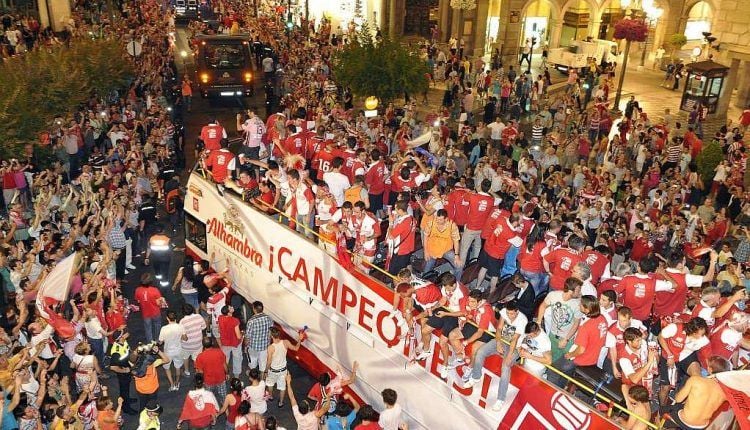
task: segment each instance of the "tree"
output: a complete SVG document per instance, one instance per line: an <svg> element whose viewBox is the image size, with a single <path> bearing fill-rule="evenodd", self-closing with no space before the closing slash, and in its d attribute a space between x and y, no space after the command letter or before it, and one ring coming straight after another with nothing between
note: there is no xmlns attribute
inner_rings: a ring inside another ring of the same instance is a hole
<svg viewBox="0 0 750 430"><path fill-rule="evenodd" d="M26 143L37 143L40 134L51 127L54 117L67 115L93 94L102 95L123 87L133 74L133 67L128 61L122 45L115 40L79 38L69 47L59 47L51 51L37 50L26 54L20 58L14 58L0 65L0 121L4 125L0 130L0 158L18 157L22 145Z"/></svg>
<svg viewBox="0 0 750 430"><path fill-rule="evenodd" d="M407 47L395 40L388 38L375 40L369 26L366 22L348 45L334 57L333 72L336 80L344 86L350 88L355 96L375 96L385 102L390 101L406 93L411 94L422 92L428 88L427 74L429 70L425 62L420 59L418 52Z"/></svg>
<svg viewBox="0 0 750 430"><path fill-rule="evenodd" d="M696 163L698 168L698 172L704 184L710 185L713 179L715 173L714 171L717 165L725 158L720 145L717 141L713 140L703 148L696 158Z"/></svg>
<svg viewBox="0 0 750 430"><path fill-rule="evenodd" d="M687 42L687 38L684 34L680 33L671 34L668 45L670 49L670 56L673 57L675 52L680 50Z"/></svg>

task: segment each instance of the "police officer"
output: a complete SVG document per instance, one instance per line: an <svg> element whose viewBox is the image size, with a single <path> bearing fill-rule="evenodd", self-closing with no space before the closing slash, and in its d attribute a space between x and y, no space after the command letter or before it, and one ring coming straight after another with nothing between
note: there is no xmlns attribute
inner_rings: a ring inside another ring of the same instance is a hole
<svg viewBox="0 0 750 430"><path fill-rule="evenodd" d="M146 196L139 210L138 219L138 240L139 246L146 243L146 238L149 237L157 220L157 210L156 205L152 196ZM142 247L139 250L139 255L144 251Z"/></svg>
<svg viewBox="0 0 750 430"><path fill-rule="evenodd" d="M129 333L123 329L119 330L115 330L113 334L114 341L110 348L110 369L116 374L119 388L119 397L123 399L123 412L132 415L136 415L139 413L129 405L137 399L130 399L130 386L132 381L131 366L128 360L130 353L130 347L128 341Z"/></svg>
<svg viewBox="0 0 750 430"><path fill-rule="evenodd" d="M159 281L161 287L165 287L169 285L169 271L172 251L171 238L164 234L164 227L160 224L156 226L156 233L149 238L149 242L144 264L152 264L156 279Z"/></svg>

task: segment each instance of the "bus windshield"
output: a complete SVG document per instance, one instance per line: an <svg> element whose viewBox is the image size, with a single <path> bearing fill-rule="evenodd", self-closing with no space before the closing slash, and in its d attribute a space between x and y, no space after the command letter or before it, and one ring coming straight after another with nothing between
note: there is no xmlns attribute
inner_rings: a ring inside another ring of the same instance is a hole
<svg viewBox="0 0 750 430"><path fill-rule="evenodd" d="M245 64L245 57L243 53L244 46L240 44L207 44L204 48L205 63L209 67L215 69L235 69L244 68Z"/></svg>

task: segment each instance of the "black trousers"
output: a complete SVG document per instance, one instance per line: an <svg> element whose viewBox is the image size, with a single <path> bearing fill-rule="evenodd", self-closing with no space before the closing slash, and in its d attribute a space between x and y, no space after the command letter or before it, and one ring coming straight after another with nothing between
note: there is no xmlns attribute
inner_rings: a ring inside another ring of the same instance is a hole
<svg viewBox="0 0 750 430"><path fill-rule="evenodd" d="M118 382L119 393L119 397L123 399L124 404L129 404L128 402L130 398L130 387L132 379L132 375L129 373L116 373Z"/></svg>
<svg viewBox="0 0 750 430"><path fill-rule="evenodd" d="M411 253L406 255L393 255L390 260L390 263L388 268L388 272L393 275L397 274L403 269L407 267L410 263L411 257Z"/></svg>
<svg viewBox="0 0 750 430"><path fill-rule="evenodd" d="M119 251L116 261L116 278L122 280L120 279L124 279L125 275L126 265L125 266L126 260L126 248L122 248L114 251Z"/></svg>

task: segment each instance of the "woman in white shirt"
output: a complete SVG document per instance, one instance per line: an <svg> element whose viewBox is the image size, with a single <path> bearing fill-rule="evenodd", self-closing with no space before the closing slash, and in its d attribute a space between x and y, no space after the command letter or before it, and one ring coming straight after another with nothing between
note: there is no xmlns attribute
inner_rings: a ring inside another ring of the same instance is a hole
<svg viewBox="0 0 750 430"><path fill-rule="evenodd" d="M257 413L262 415L266 413L267 409L267 399L268 399L265 382L261 378L258 368L254 368L249 371L250 384L242 390L242 400L247 400L250 404L250 412Z"/></svg>

